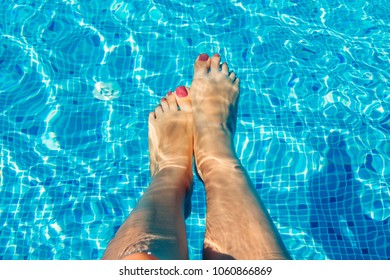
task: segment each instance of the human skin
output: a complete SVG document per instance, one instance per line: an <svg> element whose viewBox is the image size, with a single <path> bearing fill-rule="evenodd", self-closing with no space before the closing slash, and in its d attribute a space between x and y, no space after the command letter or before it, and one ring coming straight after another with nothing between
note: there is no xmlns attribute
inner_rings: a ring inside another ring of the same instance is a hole
<svg viewBox="0 0 390 280"><path fill-rule="evenodd" d="M236 154L233 141L235 129L239 91L239 81L234 72L230 72L226 63L220 65L220 55L209 56L204 53L197 58L194 68L194 77L190 88L179 87L173 94L167 95L149 116L149 141L152 182L134 210L109 245L103 258L110 259L188 259L186 235L184 222L185 218L186 200L190 196L192 183L192 153L194 153L197 171L205 185L207 201L206 229L203 254L203 259L290 259L289 255L247 172L240 162Z"/></svg>
<svg viewBox="0 0 390 280"><path fill-rule="evenodd" d="M206 230L203 255L204 259L290 259L289 254L284 246L274 225L245 169L240 162L234 148L233 142L239 93L239 82L234 73L230 72L226 63L220 64L220 56L217 54L210 58L205 55L200 55L195 63L194 79L191 85L190 95L192 103L192 110L194 117L194 153L198 172L201 176L205 185L207 201Z"/></svg>

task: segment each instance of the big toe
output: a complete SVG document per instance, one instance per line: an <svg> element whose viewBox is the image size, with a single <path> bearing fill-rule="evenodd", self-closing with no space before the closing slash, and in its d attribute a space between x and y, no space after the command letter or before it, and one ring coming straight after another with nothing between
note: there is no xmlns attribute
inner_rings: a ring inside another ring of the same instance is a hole
<svg viewBox="0 0 390 280"><path fill-rule="evenodd" d="M196 60L195 62L194 69L194 79L197 78L201 77L201 76L206 74L209 72L211 63L211 60L207 54L200 54Z"/></svg>
<svg viewBox="0 0 390 280"><path fill-rule="evenodd" d="M189 94L189 89L183 86L178 86L180 87L176 88L175 92L177 99L177 103L179 106L181 111L185 111L190 112L192 111L192 107L191 100Z"/></svg>

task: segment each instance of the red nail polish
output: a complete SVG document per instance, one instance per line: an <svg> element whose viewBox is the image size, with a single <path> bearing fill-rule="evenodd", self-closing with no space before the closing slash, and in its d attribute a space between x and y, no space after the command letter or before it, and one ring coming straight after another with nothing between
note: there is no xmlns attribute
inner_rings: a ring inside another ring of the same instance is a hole
<svg viewBox="0 0 390 280"><path fill-rule="evenodd" d="M168 100L164 97L160 100L165 101L166 101Z"/></svg>
<svg viewBox="0 0 390 280"><path fill-rule="evenodd" d="M207 61L209 57L207 54L202 54L199 56L199 60L202 61Z"/></svg>
<svg viewBox="0 0 390 280"><path fill-rule="evenodd" d="M213 56L220 57L220 54L216 53L217 54L213 54L215 55Z"/></svg>
<svg viewBox="0 0 390 280"><path fill-rule="evenodd" d="M188 93L185 87L183 86L181 86L177 88L176 91L176 95L179 97L185 97L189 94Z"/></svg>
<svg viewBox="0 0 390 280"><path fill-rule="evenodd" d="M172 95L172 91L169 91L167 95L169 96Z"/></svg>

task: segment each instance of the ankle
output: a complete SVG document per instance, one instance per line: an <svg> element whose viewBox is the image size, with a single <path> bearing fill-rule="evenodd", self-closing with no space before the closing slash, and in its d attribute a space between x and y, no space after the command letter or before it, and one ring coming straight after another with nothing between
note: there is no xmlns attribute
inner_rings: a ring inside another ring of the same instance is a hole
<svg viewBox="0 0 390 280"><path fill-rule="evenodd" d="M243 170L243 167L238 158L235 154L228 154L230 153L223 154L219 154L214 156L210 155L204 155L200 153L199 157L196 158L196 167L199 172L203 175L203 179L206 180L211 173L213 177L218 174L232 174L230 173Z"/></svg>
<svg viewBox="0 0 390 280"><path fill-rule="evenodd" d="M184 185L190 185L192 182L193 177L191 165L190 164L190 168L188 168L180 166L167 166L156 170L152 176L152 181L163 180L167 180L176 182L177 181ZM174 180L178 178L180 180Z"/></svg>
<svg viewBox="0 0 390 280"><path fill-rule="evenodd" d="M197 162L209 159L219 160L226 161L234 160L238 157L235 152L234 141L234 136L229 130L224 127L203 127L195 130L194 145L194 152Z"/></svg>

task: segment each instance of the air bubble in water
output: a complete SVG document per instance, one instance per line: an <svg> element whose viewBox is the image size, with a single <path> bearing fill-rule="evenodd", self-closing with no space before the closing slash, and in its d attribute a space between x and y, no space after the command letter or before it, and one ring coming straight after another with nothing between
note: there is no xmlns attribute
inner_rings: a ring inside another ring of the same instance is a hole
<svg viewBox="0 0 390 280"><path fill-rule="evenodd" d="M93 91L93 94L95 98L106 101L114 99L120 97L122 91L120 85L115 81L111 81L109 82L97 82Z"/></svg>

